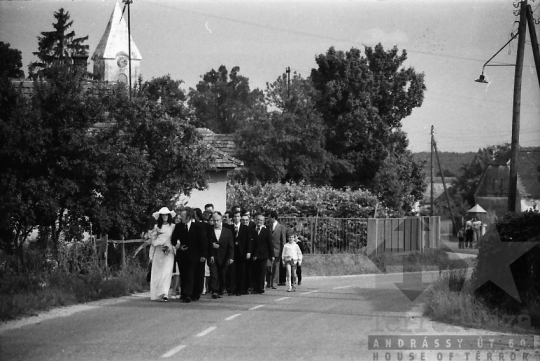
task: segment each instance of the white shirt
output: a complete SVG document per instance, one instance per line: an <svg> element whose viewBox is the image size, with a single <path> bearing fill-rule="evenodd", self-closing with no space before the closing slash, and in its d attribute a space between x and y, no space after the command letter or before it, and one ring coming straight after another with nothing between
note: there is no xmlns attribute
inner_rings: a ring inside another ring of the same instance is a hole
<svg viewBox="0 0 540 361"><path fill-rule="evenodd" d="M302 253L299 247L296 243L292 242L294 243L286 243L283 248L282 255L282 259L285 261L293 260L294 262L298 261L298 264L301 264L302 260Z"/></svg>
<svg viewBox="0 0 540 361"><path fill-rule="evenodd" d="M222 229L220 229L214 228L214 232L217 240L219 241L219 239L221 235Z"/></svg>
<svg viewBox="0 0 540 361"><path fill-rule="evenodd" d="M276 221L274 221L272 227L272 231L274 231L276 227L276 225L279 223Z"/></svg>
<svg viewBox="0 0 540 361"><path fill-rule="evenodd" d="M187 224L186 222L186 227L188 232L189 232L192 221L191 219Z"/></svg>

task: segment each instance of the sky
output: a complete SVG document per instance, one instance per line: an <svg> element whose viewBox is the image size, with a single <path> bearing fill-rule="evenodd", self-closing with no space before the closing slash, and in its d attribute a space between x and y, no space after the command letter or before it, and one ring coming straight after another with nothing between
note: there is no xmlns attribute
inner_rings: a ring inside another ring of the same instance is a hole
<svg viewBox="0 0 540 361"><path fill-rule="evenodd" d="M426 89L424 103L401 122L409 138L409 147L413 152L430 151L430 129L433 124L439 151L458 152L476 151L480 148L511 141L513 93L517 43L516 39L488 64L512 66L486 67L485 73L490 81L488 85L474 82L481 73L483 64L503 46L518 29L512 0L357 0L249 1L201 0L197 1L173 0L133 0L131 7L131 34L142 55L141 70L144 79L170 74L172 78L184 80L183 89L194 88L203 74L222 65L230 69L239 65L240 74L249 78L251 87L264 90L267 82L274 82L288 67L306 77L316 65L315 56L325 53L332 45L338 50L347 51L354 47L363 51L365 46L373 46L380 42L386 49L395 46L408 52L408 58L404 65L425 74ZM43 31L52 31L53 13L62 7L70 13L76 36L89 36L90 56L95 49L106 27L116 0L42 1L0 1L0 40L22 51L24 71L35 58L31 53L37 50L37 36ZM527 33L522 88L520 145L525 147L540 146L540 88L534 64L529 35ZM536 19L540 19L540 0L530 1Z"/></svg>

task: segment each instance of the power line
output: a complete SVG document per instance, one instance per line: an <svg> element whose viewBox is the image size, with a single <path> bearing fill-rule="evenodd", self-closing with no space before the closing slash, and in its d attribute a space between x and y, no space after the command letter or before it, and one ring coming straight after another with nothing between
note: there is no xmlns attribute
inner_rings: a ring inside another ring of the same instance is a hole
<svg viewBox="0 0 540 361"><path fill-rule="evenodd" d="M256 23L208 13L169 6L160 2L148 1L142 1L144 2L165 8L183 12L216 19L239 24L276 31L302 36L318 39L330 40L340 42L357 44L367 47L369 46L356 40L334 37L290 29L283 28L275 26ZM445 58L449 58L484 63L486 59L480 59L447 54L438 54L419 50L409 49L402 49L409 53L413 53ZM510 65L505 63L493 62L493 64L506 65Z"/></svg>

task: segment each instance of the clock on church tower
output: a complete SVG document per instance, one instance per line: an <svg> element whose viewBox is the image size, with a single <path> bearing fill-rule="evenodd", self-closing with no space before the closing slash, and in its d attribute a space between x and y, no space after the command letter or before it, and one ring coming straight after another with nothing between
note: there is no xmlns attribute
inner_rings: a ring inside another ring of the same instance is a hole
<svg viewBox="0 0 540 361"><path fill-rule="evenodd" d="M119 55L117 59L117 64L119 68L123 69L127 66L129 61L128 57L124 55Z"/></svg>

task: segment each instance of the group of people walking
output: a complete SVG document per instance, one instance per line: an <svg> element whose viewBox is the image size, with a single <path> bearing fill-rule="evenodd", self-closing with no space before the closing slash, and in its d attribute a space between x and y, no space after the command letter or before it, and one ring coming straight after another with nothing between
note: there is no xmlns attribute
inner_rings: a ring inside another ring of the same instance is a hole
<svg viewBox="0 0 540 361"><path fill-rule="evenodd" d="M152 214L157 222L150 236L151 242L149 257L151 262L150 281L150 296L152 300L167 301L178 297L185 303L199 300L202 295L209 292L213 299L222 298L224 294L240 296L252 293L263 294L266 287L275 289L281 285L287 285L287 292L294 292L296 285L296 278L301 285L302 244L294 231L279 223L277 212L271 212L267 217L259 212L251 218L251 213L236 207L222 214L214 210L212 204L207 204L204 211L187 207L177 213L165 207Z"/></svg>

